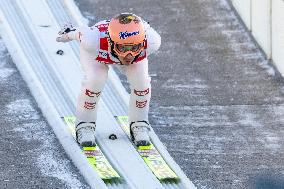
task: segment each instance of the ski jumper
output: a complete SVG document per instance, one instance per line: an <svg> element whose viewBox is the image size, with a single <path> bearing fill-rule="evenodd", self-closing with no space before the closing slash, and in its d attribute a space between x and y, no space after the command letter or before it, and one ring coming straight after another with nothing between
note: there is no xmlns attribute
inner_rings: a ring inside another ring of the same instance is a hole
<svg viewBox="0 0 284 189"><path fill-rule="evenodd" d="M128 112L129 120L130 122L143 121L148 121L148 114L151 95L151 85L150 83L151 79L148 73L148 56L159 49L161 42L160 36L148 23L144 22L144 25L146 34L146 38L144 42L144 50L137 56L132 64L128 65L122 65L118 58L111 53L111 48L108 42L108 35L107 30L109 21L104 20L91 27L83 27L78 29L75 37L80 43L80 61L84 75L81 85L81 90L78 98L76 112L77 123L82 122L96 122L98 103L108 76L109 65L120 65L124 70L130 85L131 92Z"/></svg>

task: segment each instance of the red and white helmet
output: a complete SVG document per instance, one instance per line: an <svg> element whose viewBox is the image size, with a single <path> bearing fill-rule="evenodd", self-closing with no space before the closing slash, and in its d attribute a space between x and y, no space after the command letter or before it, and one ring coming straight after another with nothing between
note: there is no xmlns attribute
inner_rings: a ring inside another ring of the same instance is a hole
<svg viewBox="0 0 284 189"><path fill-rule="evenodd" d="M111 42L114 46L113 47L114 52L118 55L123 56L125 56L130 53L133 56L137 56L144 48L145 32L144 25L141 18L134 14L130 13L122 13L112 18L109 24L108 31L110 38Z"/></svg>

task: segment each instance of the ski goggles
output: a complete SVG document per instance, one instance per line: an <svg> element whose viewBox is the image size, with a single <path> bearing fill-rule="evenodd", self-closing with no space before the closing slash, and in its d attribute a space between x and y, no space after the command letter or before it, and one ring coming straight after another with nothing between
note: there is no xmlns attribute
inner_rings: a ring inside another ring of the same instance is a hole
<svg viewBox="0 0 284 189"><path fill-rule="evenodd" d="M144 43L139 43L141 44L115 44L114 47L114 51L120 56L124 57L128 55L129 53L133 56L136 56L144 49L143 44Z"/></svg>

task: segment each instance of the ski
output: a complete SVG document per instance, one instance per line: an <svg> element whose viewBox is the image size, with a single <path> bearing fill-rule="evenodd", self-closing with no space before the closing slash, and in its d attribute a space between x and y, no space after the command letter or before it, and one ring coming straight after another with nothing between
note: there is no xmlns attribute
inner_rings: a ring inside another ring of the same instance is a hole
<svg viewBox="0 0 284 189"><path fill-rule="evenodd" d="M133 142L133 144L136 148L138 152L155 176L161 181L175 181L175 182L179 181L179 177L176 174L169 166L165 161L159 152L156 148L154 144L151 143L149 146L141 146L137 147ZM131 141L130 130L130 129L128 121L128 116L115 116L116 119L124 131L128 136Z"/></svg>
<svg viewBox="0 0 284 189"><path fill-rule="evenodd" d="M103 153L98 145L90 147L85 146L81 148L87 159L89 163L97 173L104 182L110 182L122 180L120 176L117 172L111 165ZM74 138L75 140L75 120L76 120L75 116L67 116L63 117L65 123L68 127L70 131Z"/></svg>

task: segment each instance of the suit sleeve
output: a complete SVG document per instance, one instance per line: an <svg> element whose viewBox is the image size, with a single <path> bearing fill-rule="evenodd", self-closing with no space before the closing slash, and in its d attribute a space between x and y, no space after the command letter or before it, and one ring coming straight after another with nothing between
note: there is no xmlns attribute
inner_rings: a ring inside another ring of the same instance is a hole
<svg viewBox="0 0 284 189"><path fill-rule="evenodd" d="M98 52L99 46L99 36L100 34L97 28L95 27L83 27L79 28L78 36L77 40L79 41L81 47L87 51L92 52Z"/></svg>
<svg viewBox="0 0 284 189"><path fill-rule="evenodd" d="M79 42L80 48L82 48L86 51L94 53L97 53L99 48L99 36L100 34L97 28L96 27L92 27L82 26L83 27L79 27L74 31L70 32L67 34L70 39L75 40Z"/></svg>
<svg viewBox="0 0 284 189"><path fill-rule="evenodd" d="M147 55L149 55L157 51L159 48L161 44L161 36L147 23L146 22L145 26L147 42Z"/></svg>

